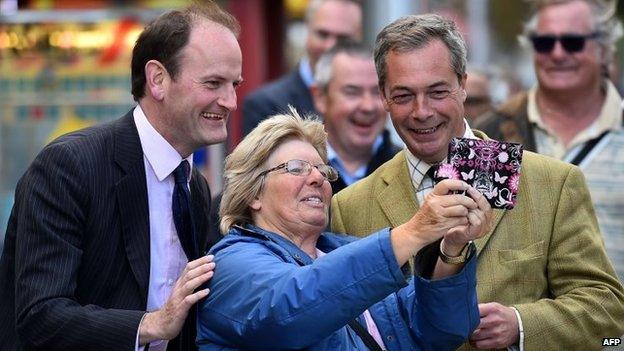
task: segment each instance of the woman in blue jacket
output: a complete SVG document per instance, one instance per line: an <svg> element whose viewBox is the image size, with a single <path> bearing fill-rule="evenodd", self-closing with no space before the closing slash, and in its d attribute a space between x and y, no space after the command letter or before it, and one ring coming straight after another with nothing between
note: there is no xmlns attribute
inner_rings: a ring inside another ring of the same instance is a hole
<svg viewBox="0 0 624 351"><path fill-rule="evenodd" d="M320 122L301 119L293 109L290 115L278 115L264 121L241 142L225 162L225 186L221 206L221 230L228 233L210 252L215 255L216 269L209 286L211 293L200 306L198 321L198 344L201 350L383 350L452 350L466 340L479 322L475 284L476 260L472 240L485 234L492 210L483 196L462 181L446 180L438 184L409 222L392 229L387 228L363 239L322 232L327 225L331 190L329 182L337 178L336 170L326 164L326 135ZM406 273L410 257L414 257L413 274ZM469 196L448 194L465 189Z"/></svg>

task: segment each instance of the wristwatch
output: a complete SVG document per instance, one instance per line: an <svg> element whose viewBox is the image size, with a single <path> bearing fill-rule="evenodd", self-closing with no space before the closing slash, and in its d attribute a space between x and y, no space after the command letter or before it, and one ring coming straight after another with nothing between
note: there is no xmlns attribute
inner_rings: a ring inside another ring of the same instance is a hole
<svg viewBox="0 0 624 351"><path fill-rule="evenodd" d="M443 241L441 241L440 244L439 256L442 262L455 265L464 263L468 260L471 246L472 246L472 240L465 244L465 245L457 256L450 256L443 251L442 245Z"/></svg>

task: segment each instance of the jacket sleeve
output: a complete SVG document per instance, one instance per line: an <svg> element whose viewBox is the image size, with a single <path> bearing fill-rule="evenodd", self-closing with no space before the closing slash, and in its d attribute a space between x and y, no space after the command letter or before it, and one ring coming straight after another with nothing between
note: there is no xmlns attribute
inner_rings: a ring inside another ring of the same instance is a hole
<svg viewBox="0 0 624 351"><path fill-rule="evenodd" d="M15 209L16 213L15 270L15 306L16 330L22 343L30 349L61 350L88 350L133 349L140 320L145 312L116 309L105 309L99 306L78 304L75 294L83 251L81 247L86 231L89 201L84 172L74 150L69 149L63 144L55 144L45 148L33 163L17 187Z"/></svg>
<svg viewBox="0 0 624 351"><path fill-rule="evenodd" d="M331 202L331 208L330 212L331 216L331 221L330 223L332 232L337 233L345 233L346 229L344 225L340 208L339 204L337 200L336 196L333 196Z"/></svg>
<svg viewBox="0 0 624 351"><path fill-rule="evenodd" d="M459 273L452 276L437 280L429 280L417 275L413 277L413 283L408 287L401 290L398 294L400 313L403 317L412 335L412 338L421 350L454 350L467 340L469 336L476 328L479 322L479 315L476 288L476 254L474 254Z"/></svg>
<svg viewBox="0 0 624 351"><path fill-rule="evenodd" d="M529 303L515 304L521 316L525 335L525 350L553 350L576 349L581 345L586 349L600 350L602 338L609 337L618 337L624 333L624 292L605 253L604 244L596 220L589 193L580 170L576 167L571 167L561 189L556 211L551 240L549 245L546 272L551 296Z"/></svg>
<svg viewBox="0 0 624 351"><path fill-rule="evenodd" d="M389 233L387 229L374 235L338 248L306 266L286 262L262 243L238 242L216 253L216 270L210 284L211 293L205 303L200 306L198 332L198 341L200 345L207 340L238 348L267 350L304 348L318 342L344 326L370 306L407 284L391 248Z"/></svg>

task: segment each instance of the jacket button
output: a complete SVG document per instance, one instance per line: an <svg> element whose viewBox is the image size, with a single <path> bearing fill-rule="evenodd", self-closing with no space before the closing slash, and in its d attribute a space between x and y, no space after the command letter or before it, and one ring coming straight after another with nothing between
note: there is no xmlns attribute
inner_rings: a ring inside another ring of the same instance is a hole
<svg viewBox="0 0 624 351"><path fill-rule="evenodd" d="M387 338L388 341L393 341L394 339L395 338L391 335L388 335Z"/></svg>

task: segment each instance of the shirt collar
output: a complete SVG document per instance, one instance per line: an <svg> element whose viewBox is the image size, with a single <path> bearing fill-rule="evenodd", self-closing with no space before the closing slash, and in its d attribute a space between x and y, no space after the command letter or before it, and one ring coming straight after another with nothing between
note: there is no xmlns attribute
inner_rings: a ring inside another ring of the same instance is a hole
<svg viewBox="0 0 624 351"><path fill-rule="evenodd" d="M308 88L312 86L314 82L314 76L312 67L311 67L309 59L305 57L300 61L299 65L298 70L301 77L304 83Z"/></svg>
<svg viewBox="0 0 624 351"><path fill-rule="evenodd" d="M347 172L346 168L345 168L343 163L338 154L328 141L326 144L327 148L327 157L329 162L338 170L346 185L349 185L360 179L364 177L368 168L368 163L361 166L355 172L351 173ZM372 158L377 153L381 146L383 142L383 137L381 133L375 140L372 146Z"/></svg>
<svg viewBox="0 0 624 351"><path fill-rule="evenodd" d="M180 155L158 131L151 125L140 106L138 104L133 113L134 120L136 125L144 155L154 172L158 180L162 181L173 172L183 159ZM186 159L189 163L191 170L193 166L193 156L191 153Z"/></svg>
<svg viewBox="0 0 624 351"><path fill-rule="evenodd" d="M405 150L405 154L408 167L414 189L418 189L426 173L432 165L420 159L416 156L412 154L406 145ZM471 129L466 119L464 119L465 131L462 137L472 139L477 139L477 138ZM439 162L444 162L447 160L442 160Z"/></svg>
<svg viewBox="0 0 624 351"><path fill-rule="evenodd" d="M606 92L606 96L598 118L584 131L578 134L570 144L575 144L574 140L583 139L591 139L599 135L608 130L617 130L622 128L622 99L613 83L609 80L605 80ZM537 106L536 95L538 87L537 85L528 90L528 99L527 108L528 120L536 125L541 129L552 135L552 134L542 121L542 118Z"/></svg>

